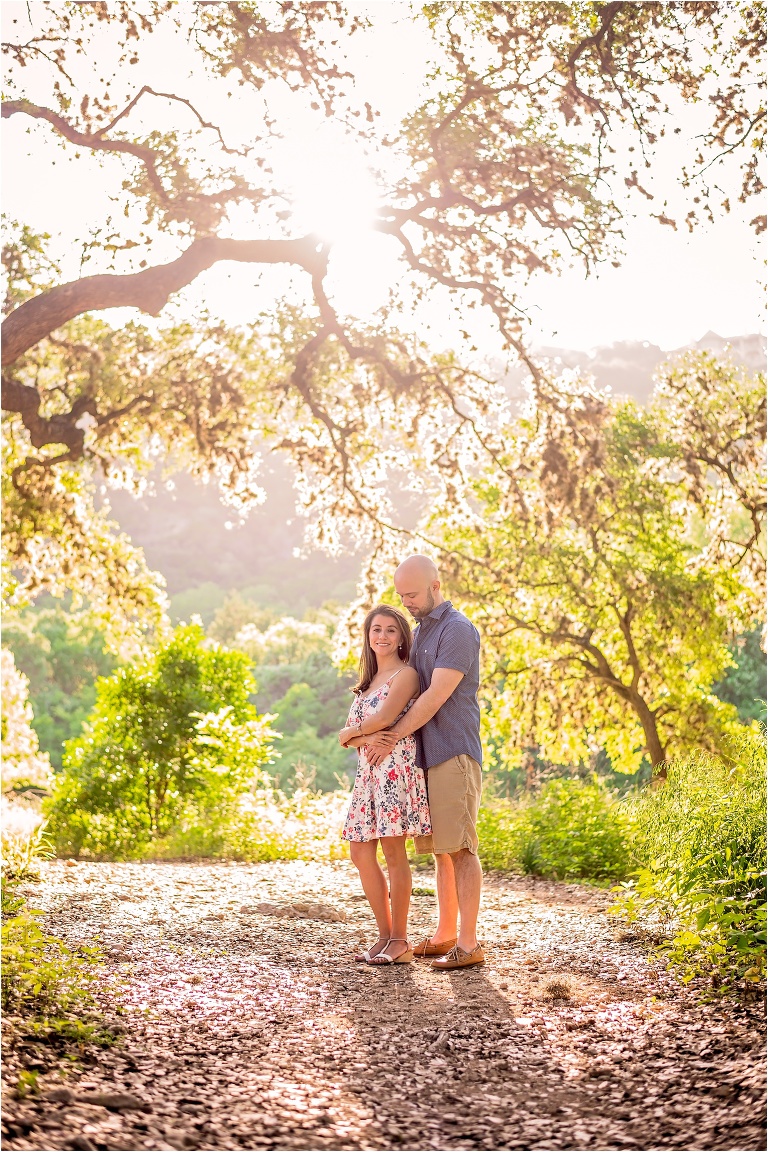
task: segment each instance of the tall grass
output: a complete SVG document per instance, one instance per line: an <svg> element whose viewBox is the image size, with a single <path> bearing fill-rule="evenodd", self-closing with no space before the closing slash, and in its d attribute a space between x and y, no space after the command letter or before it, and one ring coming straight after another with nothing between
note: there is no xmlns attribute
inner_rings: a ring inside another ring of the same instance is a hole
<svg viewBox="0 0 768 1152"><path fill-rule="evenodd" d="M672 967L683 981L706 977L713 988L724 992L761 981L766 975L766 798L764 733L748 729L734 747L732 760L726 761L704 753L669 764L665 786L639 795L632 804L631 849L637 865L635 877L621 886L614 911L633 921L641 917L655 917L667 931L663 946Z"/></svg>
<svg viewBox="0 0 768 1152"><path fill-rule="evenodd" d="M586 781L578 779L555 779L548 782L536 796L525 795L516 801L489 799L481 810L479 821L480 857L485 867L564 880L586 879L600 883L626 877L631 869L628 847L628 812L612 791L594 777Z"/></svg>
<svg viewBox="0 0 768 1152"><path fill-rule="evenodd" d="M223 817L202 808L191 809L172 834L145 847L142 854L145 859L207 858L216 857L255 862L279 860L335 860L347 856L347 847L340 836L350 794L342 789L332 793L319 793L302 786L291 796L271 787L261 787L241 796L236 809Z"/></svg>

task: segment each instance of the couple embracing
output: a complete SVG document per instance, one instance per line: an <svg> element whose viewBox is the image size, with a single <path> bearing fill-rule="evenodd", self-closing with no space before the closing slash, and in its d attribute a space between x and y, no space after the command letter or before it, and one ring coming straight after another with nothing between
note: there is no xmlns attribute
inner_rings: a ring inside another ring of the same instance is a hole
<svg viewBox="0 0 768 1152"><path fill-rule="evenodd" d="M377 605L366 617L358 683L346 727L339 735L342 746L358 748L358 769L343 833L378 926L379 940L355 959L373 965L409 962L416 956L432 958L432 969L449 970L483 964L485 957L476 935L482 880L476 825L481 793L480 715L477 694L479 683L479 634L471 622L442 597L437 568L427 556L414 555L406 559L395 571L394 584L403 606L419 624L413 634L404 613L388 605ZM412 881L405 843L412 836L417 852L434 852L439 917L436 932L412 946L406 933ZM389 884L376 856L379 842L386 860Z"/></svg>

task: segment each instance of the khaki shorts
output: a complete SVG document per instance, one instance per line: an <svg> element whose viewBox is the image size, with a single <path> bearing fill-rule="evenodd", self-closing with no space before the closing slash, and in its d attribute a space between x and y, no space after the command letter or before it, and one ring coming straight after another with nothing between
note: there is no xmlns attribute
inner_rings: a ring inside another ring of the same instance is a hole
<svg viewBox="0 0 768 1152"><path fill-rule="evenodd" d="M482 785L482 775L480 765L469 755L461 754L430 768L425 774L433 835L413 837L416 852L440 854L457 852L462 849L467 849L475 855L478 851L477 818L480 804Z"/></svg>

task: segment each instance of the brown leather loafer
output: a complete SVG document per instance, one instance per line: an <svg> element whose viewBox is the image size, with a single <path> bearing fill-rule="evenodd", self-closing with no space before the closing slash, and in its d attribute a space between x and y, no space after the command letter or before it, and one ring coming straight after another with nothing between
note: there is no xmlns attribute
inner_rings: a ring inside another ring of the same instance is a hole
<svg viewBox="0 0 768 1152"><path fill-rule="evenodd" d="M413 947L413 952L414 956L419 958L434 957L440 957L449 953L456 944L456 938L436 943L432 943L429 937L426 937Z"/></svg>
<svg viewBox="0 0 768 1152"><path fill-rule="evenodd" d="M472 951L467 952L456 944L450 951L443 956L432 961L431 968L438 970L449 970L480 965L485 962L485 955L482 947L479 943Z"/></svg>

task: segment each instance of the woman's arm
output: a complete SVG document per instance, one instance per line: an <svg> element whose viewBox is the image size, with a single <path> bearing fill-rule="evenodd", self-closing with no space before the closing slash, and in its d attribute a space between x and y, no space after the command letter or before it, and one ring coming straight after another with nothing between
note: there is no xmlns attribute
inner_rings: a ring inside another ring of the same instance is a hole
<svg viewBox="0 0 768 1152"><path fill-rule="evenodd" d="M342 747L347 748L359 748L365 746L374 738L382 734L378 732L371 734L360 735L356 727L349 727L342 730L339 734L339 742Z"/></svg>
<svg viewBox="0 0 768 1152"><path fill-rule="evenodd" d="M388 727L396 721L403 711L408 701L418 695L419 685L418 675L414 669L409 667L404 667L392 682L387 696L382 706L365 719L361 728L361 734L372 734Z"/></svg>
<svg viewBox="0 0 768 1152"><path fill-rule="evenodd" d="M351 736L342 743L342 747L359 749L359 748L364 747L370 738L369 736ZM341 739L342 733L340 736L340 743Z"/></svg>
<svg viewBox="0 0 768 1152"><path fill-rule="evenodd" d="M344 747L359 747L366 743L370 736L387 728L403 711L408 701L418 695L419 682L417 673L411 667L405 667L394 679L383 705L363 721L361 726L348 727L339 732L339 742Z"/></svg>

